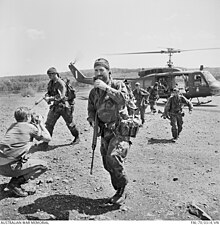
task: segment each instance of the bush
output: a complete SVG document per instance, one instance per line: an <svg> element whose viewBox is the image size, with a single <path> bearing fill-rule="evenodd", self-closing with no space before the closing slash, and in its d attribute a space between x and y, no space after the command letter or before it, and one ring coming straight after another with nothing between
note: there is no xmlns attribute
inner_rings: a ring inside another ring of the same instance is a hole
<svg viewBox="0 0 220 225"><path fill-rule="evenodd" d="M27 88L21 91L21 96L24 97L34 97L35 95L35 91L31 88L29 88L31 87Z"/></svg>

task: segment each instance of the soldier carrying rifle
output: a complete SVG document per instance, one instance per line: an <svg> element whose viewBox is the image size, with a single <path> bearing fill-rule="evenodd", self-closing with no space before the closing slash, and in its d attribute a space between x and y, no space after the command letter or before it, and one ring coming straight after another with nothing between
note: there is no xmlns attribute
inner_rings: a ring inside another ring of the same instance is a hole
<svg viewBox="0 0 220 225"><path fill-rule="evenodd" d="M59 74L55 68L53 67L52 67L47 70L47 73L50 80L48 84L48 90L44 98L50 106L50 108L45 125L51 135L52 136L55 124L61 115L65 121L67 126L71 133L74 137L73 141L70 143L74 145L79 143L79 132L73 119L74 107L74 99L75 97L73 93L71 96L72 91L71 91L68 83L64 83L66 82L60 78ZM48 146L48 143L42 143L44 149Z"/></svg>
<svg viewBox="0 0 220 225"><path fill-rule="evenodd" d="M109 63L106 59L100 58L95 61L94 66L94 71L95 75L94 82L94 88L90 91L88 103L88 119L87 119L91 126L96 127L95 121L97 121L101 138L101 153L104 167L110 174L112 186L116 191L115 195L108 200L106 204L120 204L124 201L126 196L125 192L125 188L128 182L128 181L124 166L124 162L131 144L130 137L135 137L138 128L140 124L134 124L134 121L130 119L131 125L129 128L129 117L126 105L129 100L127 89L125 85L122 81L116 81L111 78L111 73Z"/></svg>
<svg viewBox="0 0 220 225"><path fill-rule="evenodd" d="M184 105L187 105L189 109L189 113L191 113L193 108L193 104L187 99L182 95L179 93L179 89L178 88L174 88L172 92L173 92L171 96L168 100L165 106L163 115L162 115L164 119L168 118L170 120L171 130L173 138L172 141L175 143L178 138L182 130L183 125L183 121L184 113L182 110Z"/></svg>

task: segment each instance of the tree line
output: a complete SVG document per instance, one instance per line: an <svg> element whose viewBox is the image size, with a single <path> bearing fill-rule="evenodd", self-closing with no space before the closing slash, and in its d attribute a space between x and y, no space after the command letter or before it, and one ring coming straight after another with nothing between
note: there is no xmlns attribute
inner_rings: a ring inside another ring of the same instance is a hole
<svg viewBox="0 0 220 225"><path fill-rule="evenodd" d="M41 75L35 75L15 76L1 77L0 80L0 93L21 93L23 92L28 93L32 95L37 92L45 92L47 89L47 85L49 81L48 76L45 74ZM113 77L121 77L122 79L126 79L126 77L137 77L137 74L140 69L127 69L113 68L112 71L113 73ZM64 72L60 73L61 78L65 79L67 78L69 79L72 86L76 88L81 87L85 87L89 85L77 82L70 71L66 72ZM220 80L220 67L215 67L217 68L204 68L207 70L212 73L214 77L218 80ZM84 70L82 71L87 77L91 77L95 75L94 74L93 70Z"/></svg>

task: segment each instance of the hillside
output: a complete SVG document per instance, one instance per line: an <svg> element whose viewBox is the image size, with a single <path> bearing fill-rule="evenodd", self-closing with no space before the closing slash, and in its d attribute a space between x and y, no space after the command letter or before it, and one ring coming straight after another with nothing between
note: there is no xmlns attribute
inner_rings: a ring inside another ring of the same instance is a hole
<svg viewBox="0 0 220 225"><path fill-rule="evenodd" d="M18 93L22 91L22 90L31 89L33 93L34 92L41 92L46 90L48 82L48 77L45 73L44 75L40 74L42 75L37 75L17 76L1 77L0 80L0 93L6 93L11 92ZM134 78L138 77L138 73L141 69L136 69L116 68L112 68L112 74L113 78L119 78L123 79ZM61 72L60 74L63 79L67 78L70 79L72 86L76 87L83 87L88 86L88 85L80 83L77 82L70 71L65 71L67 72ZM220 67L212 68L207 68L209 67L203 69L207 70L212 73L214 77L218 80L220 80ZM88 77L93 77L94 75L93 69L89 70L82 70L83 73Z"/></svg>

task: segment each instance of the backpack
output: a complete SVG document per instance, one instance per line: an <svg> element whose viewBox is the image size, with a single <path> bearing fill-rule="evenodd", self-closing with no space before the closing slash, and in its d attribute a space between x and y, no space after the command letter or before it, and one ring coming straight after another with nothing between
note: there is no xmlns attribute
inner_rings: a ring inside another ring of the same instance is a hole
<svg viewBox="0 0 220 225"><path fill-rule="evenodd" d="M67 101L71 104L74 104L74 100L76 97L75 88L74 90L70 83L69 79L67 79L63 82L65 82L67 91L66 96L68 99Z"/></svg>

